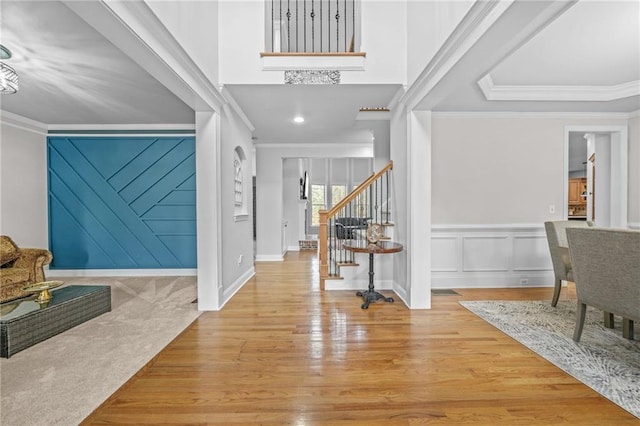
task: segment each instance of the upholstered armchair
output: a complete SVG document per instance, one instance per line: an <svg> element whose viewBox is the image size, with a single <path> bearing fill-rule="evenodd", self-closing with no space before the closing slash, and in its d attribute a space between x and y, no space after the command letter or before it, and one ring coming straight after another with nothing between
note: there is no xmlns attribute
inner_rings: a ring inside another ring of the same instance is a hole
<svg viewBox="0 0 640 426"><path fill-rule="evenodd" d="M574 278L573 273L566 234L566 229L572 227L588 227L590 223L583 221L573 221L567 220L565 221L549 221L544 223L548 243L555 277L554 293L552 298L551 305L555 307L557 305L562 287L562 281L569 281L574 282Z"/></svg>
<svg viewBox="0 0 640 426"><path fill-rule="evenodd" d="M29 295L22 290L27 284L45 281L44 271L43 267L52 261L52 254L48 250L32 248L19 248L11 238L7 236L0 236L0 303L23 297Z"/></svg>
<svg viewBox="0 0 640 426"><path fill-rule="evenodd" d="M640 321L640 230L597 228L575 229L566 229L578 301L577 316L573 339L579 342L583 329L587 305L603 310L606 317L609 313L623 316L623 336L633 340L633 321Z"/></svg>

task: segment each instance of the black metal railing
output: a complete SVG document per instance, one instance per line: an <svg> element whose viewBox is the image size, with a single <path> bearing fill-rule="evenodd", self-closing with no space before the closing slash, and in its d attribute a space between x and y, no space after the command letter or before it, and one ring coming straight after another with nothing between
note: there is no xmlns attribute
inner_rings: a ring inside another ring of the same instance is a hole
<svg viewBox="0 0 640 426"><path fill-rule="evenodd" d="M295 53L319 53L354 52L359 42L358 38L359 18L359 0L266 0L266 29L267 33L266 42L266 52Z"/></svg>
<svg viewBox="0 0 640 426"><path fill-rule="evenodd" d="M319 255L320 261L320 280L340 276L340 267L355 263L354 252L345 249L343 245L345 241L354 240L365 240L367 227L373 223L381 224L383 227L391 225L390 213L391 209L390 178L393 165L390 161L383 169L366 180L329 211L320 211Z"/></svg>

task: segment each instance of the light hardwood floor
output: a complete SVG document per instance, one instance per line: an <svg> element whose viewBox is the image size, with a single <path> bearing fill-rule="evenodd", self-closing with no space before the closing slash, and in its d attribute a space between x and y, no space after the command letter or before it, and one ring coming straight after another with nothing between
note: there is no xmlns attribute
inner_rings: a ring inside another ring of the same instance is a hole
<svg viewBox="0 0 640 426"><path fill-rule="evenodd" d="M415 425L422 424L503 424L508 425L555 424L608 425L637 424L639 420L460 306L458 300L515 299L550 300L553 289L458 290L459 296L433 296L432 310L411 311L397 298L394 304L373 303L367 311L360 308L361 300L350 291L320 292L315 252L288 253L285 263L257 263L255 275L221 311L205 313L87 419L83 424L280 424L304 425L353 424ZM562 298L575 297L575 292L563 290Z"/></svg>

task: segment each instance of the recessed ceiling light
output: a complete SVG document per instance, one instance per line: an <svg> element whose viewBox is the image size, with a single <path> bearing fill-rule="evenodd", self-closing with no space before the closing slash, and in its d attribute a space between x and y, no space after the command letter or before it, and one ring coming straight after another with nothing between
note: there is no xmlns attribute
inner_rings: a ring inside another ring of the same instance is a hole
<svg viewBox="0 0 640 426"><path fill-rule="evenodd" d="M296 116L295 118L294 116L294 122L297 123L303 123L305 121L304 117L300 116Z"/></svg>

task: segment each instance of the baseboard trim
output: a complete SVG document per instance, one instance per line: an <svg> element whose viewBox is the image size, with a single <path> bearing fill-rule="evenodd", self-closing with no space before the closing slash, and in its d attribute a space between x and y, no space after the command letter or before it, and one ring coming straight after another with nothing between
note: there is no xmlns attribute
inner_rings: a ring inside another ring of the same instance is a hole
<svg viewBox="0 0 640 426"><path fill-rule="evenodd" d="M628 223L628 227L631 229L639 229L640 231L640 222L636 223L634 222L630 222L632 223Z"/></svg>
<svg viewBox="0 0 640 426"><path fill-rule="evenodd" d="M405 305L405 306L410 307L410 304L408 303L409 297L409 295L406 289L398 284L398 283L394 281L393 286L393 290L396 294L402 301Z"/></svg>
<svg viewBox="0 0 640 426"><path fill-rule="evenodd" d="M45 272L47 277L103 277L142 276L197 276L197 269L185 268L183 269L49 269Z"/></svg>
<svg viewBox="0 0 640 426"><path fill-rule="evenodd" d="M252 267L248 270L232 283L231 286L223 291L223 299L222 303L218 309L222 309L226 304L255 274L255 267Z"/></svg>
<svg viewBox="0 0 640 426"><path fill-rule="evenodd" d="M441 275L437 273L432 273L431 280L432 284L430 288L435 289L478 288L518 288L541 287L552 287L554 284L554 275L552 271L541 274L488 274L484 275L467 273L467 274L455 276L449 275ZM526 279L526 283L521 281Z"/></svg>

